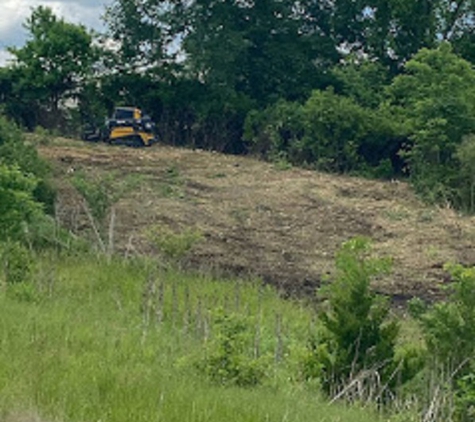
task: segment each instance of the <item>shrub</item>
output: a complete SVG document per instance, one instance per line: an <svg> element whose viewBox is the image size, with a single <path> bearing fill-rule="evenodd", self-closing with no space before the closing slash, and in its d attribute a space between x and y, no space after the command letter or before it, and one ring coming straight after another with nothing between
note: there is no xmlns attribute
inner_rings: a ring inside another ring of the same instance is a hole
<svg viewBox="0 0 475 422"><path fill-rule="evenodd" d="M368 175L372 173L392 177L397 170L397 155L400 145L400 129L389 114L383 110L374 110L360 106L354 99L337 95L331 89L324 91L314 91L306 103L302 105L297 103L280 102L261 112L254 111L248 115L245 126L245 137L253 146L252 150L270 159L284 157L292 164L306 165L322 170L337 172L363 172Z"/></svg>
<svg viewBox="0 0 475 422"><path fill-rule="evenodd" d="M0 164L0 240L14 239L13 240L25 239L27 225L42 213L42 206L34 199L33 194L36 184L36 179L26 176L16 167L10 167Z"/></svg>
<svg viewBox="0 0 475 422"><path fill-rule="evenodd" d="M8 242L0 243L0 270L3 275L3 280L9 284L14 284L22 282L29 281L31 276L34 264L34 260L30 251L18 242L10 241Z"/></svg>
<svg viewBox="0 0 475 422"><path fill-rule="evenodd" d="M101 225L104 224L107 214L110 208L118 199L113 183L115 178L110 174L103 177L89 177L79 171L72 179L72 183L84 199L86 202L92 215Z"/></svg>
<svg viewBox="0 0 475 422"><path fill-rule="evenodd" d="M156 225L147 231L147 236L157 250L168 259L175 260L179 260L185 257L198 242L202 240L203 236L199 230L188 228L179 232L176 232L166 227Z"/></svg>
<svg viewBox="0 0 475 422"><path fill-rule="evenodd" d="M446 406L455 406L456 420L465 422L472 421L475 407L475 369L473 359L475 352L475 267L466 268L460 265L447 265L446 269L450 272L454 282L450 285L450 292L446 301L428 307L418 300L412 302L410 308L413 315L419 322L427 346L428 362L428 368L439 385L443 385L455 400L451 400ZM440 412L449 413L454 410L450 409L441 409Z"/></svg>
<svg viewBox="0 0 475 422"><path fill-rule="evenodd" d="M319 319L325 330L319 346L314 348L314 357L317 362L312 368L321 367L322 386L327 393L334 393L360 377L359 387L364 386L367 390L377 388L383 390L394 385L396 380L404 379L400 375L394 376L398 365L395 358L395 346L399 328L397 322L389 320L389 304L386 298L373 292L370 287L370 282L373 277L389 272L391 264L390 259L371 257L369 240L362 238L355 238L343 244L336 257L337 274L335 280L327 286L323 287L320 293L325 300Z"/></svg>
<svg viewBox="0 0 475 422"><path fill-rule="evenodd" d="M459 165L455 153L465 136L475 132L475 71L472 65L455 54L449 44L443 43L436 49L422 49L405 65L405 73L395 78L388 91L394 116L403 120L408 133L409 143L403 155L407 161L412 183L421 195L430 200L437 202L448 202L460 207L458 177Z"/></svg>
<svg viewBox="0 0 475 422"><path fill-rule="evenodd" d="M420 301L413 301L410 308L413 315L419 322L431 357L435 364L444 366L451 373L456 371L459 378L467 373L469 360L475 353L475 267L466 268L460 265L447 265L446 267L454 280L450 287L450 292L448 298L445 302L437 303L428 308L421 305Z"/></svg>
<svg viewBox="0 0 475 422"><path fill-rule="evenodd" d="M24 137L21 132L16 126L0 116L0 163L9 166L15 166L24 174L30 175L36 180L36 184L33 190L33 197L44 205L44 209L48 214L53 214L54 210L55 192L49 181L50 168L39 156L34 146L25 142Z"/></svg>
<svg viewBox="0 0 475 422"><path fill-rule="evenodd" d="M462 377L457 381L455 399L455 413L458 420L462 422L472 422L475 418L475 369L472 364L470 373Z"/></svg>
<svg viewBox="0 0 475 422"><path fill-rule="evenodd" d="M266 374L266 357L257 358L253 356L253 333L252 328L248 320L243 317L233 314L227 314L221 309L216 312L214 321L215 323L214 327L216 331L215 336L206 349L206 354L204 358L197 363L198 369L213 381L222 384L232 384L244 387L254 386L262 382Z"/></svg>

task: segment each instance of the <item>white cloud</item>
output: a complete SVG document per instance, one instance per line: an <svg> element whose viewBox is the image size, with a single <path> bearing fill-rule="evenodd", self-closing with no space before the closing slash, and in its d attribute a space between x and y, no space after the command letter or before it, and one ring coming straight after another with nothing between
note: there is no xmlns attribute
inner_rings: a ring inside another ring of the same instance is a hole
<svg viewBox="0 0 475 422"><path fill-rule="evenodd" d="M101 17L104 12L104 6L112 1L110 0L5 0L1 0L0 27L0 65L4 64L6 54L5 49L9 46L22 46L26 40L27 32L23 27L23 23L31 13L32 8L37 7L41 5L50 7L57 16L63 17L66 21L78 24L82 24L89 28L101 31L103 29Z"/></svg>
<svg viewBox="0 0 475 422"><path fill-rule="evenodd" d="M2 10L0 14L0 49L4 49L7 46L21 46L25 41L27 34L22 25L31 13L31 9L35 7L42 6L50 7L57 16L63 17L66 21L78 24L82 24L89 28L100 30L102 29L101 17L104 12L104 5L112 0L1 0L2 4Z"/></svg>

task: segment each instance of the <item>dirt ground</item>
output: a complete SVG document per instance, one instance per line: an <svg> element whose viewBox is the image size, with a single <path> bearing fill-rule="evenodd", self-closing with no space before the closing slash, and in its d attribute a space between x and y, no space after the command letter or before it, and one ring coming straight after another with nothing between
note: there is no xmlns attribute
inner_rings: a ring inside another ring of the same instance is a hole
<svg viewBox="0 0 475 422"><path fill-rule="evenodd" d="M138 149L85 143L74 140L59 139L40 147L40 154L53 163L59 191L57 210L60 222L75 232L88 232L91 228L81 203L81 198L69 182L78 172L97 177L112 176L118 185L126 182L132 186L115 205L115 249L121 253L152 253L153 249L146 234L153 227L166 227L178 233L190 227L202 233L204 239L194 246L187 260L192 266L240 276L257 276L290 294L312 295L323 279L332 276L335 252L344 241L360 234L371 238L378 255L391 256L395 262L392 276L375 282L375 289L390 295L397 303L417 295L432 300L440 295L440 287L449 280L442 266L449 261L475 266L475 219L459 215L449 208L437 208L424 205L417 199L405 183L372 181L363 179L331 175L295 168L284 170L256 159L154 145L150 148Z"/></svg>

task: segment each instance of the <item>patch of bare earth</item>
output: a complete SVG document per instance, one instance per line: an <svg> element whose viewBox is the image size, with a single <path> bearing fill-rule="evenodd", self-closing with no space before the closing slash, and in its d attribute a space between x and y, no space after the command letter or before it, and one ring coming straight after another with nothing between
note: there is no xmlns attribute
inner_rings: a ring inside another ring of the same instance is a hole
<svg viewBox="0 0 475 422"><path fill-rule="evenodd" d="M119 251L149 252L151 248L144 233L153 225L157 224L180 230L189 227L198 228L206 239L194 248L189 260L194 266L242 275L258 276L289 293L312 294L323 278L333 272L334 253L344 241L358 235L370 237L378 254L391 256L394 260L394 270L391 276L375 283L376 289L402 300L416 295L431 299L439 294L441 285L448 280L442 267L445 262L458 262L468 265L475 265L475 219L459 215L450 209L428 207L420 202L405 183L373 181L350 177L329 175L301 169L280 171L271 164L248 158L160 146L144 149L114 147L64 140L56 145L40 147L40 153L54 163L59 187L58 211L60 220L75 232L87 229L79 197L68 181L70 176L79 170L99 174L112 172L118 180L135 176L140 177L140 184L116 204L116 246Z"/></svg>

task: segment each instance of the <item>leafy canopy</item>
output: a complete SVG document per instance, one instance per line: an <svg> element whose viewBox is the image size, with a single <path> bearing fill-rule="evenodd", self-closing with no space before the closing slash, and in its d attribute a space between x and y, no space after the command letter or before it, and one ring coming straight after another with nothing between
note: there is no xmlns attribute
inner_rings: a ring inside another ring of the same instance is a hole
<svg viewBox="0 0 475 422"><path fill-rule="evenodd" d="M39 6L33 10L25 25L29 35L29 39L23 47L8 49L15 57L13 68L16 78L13 90L23 101L27 102L26 106L35 111L38 122L32 122L51 126L57 122L57 113L61 102L76 96L84 82L91 73L96 56L95 50L92 46L92 35L82 26L69 23L57 18L49 7ZM41 119L41 112L54 112L49 116L50 122L45 118Z"/></svg>

